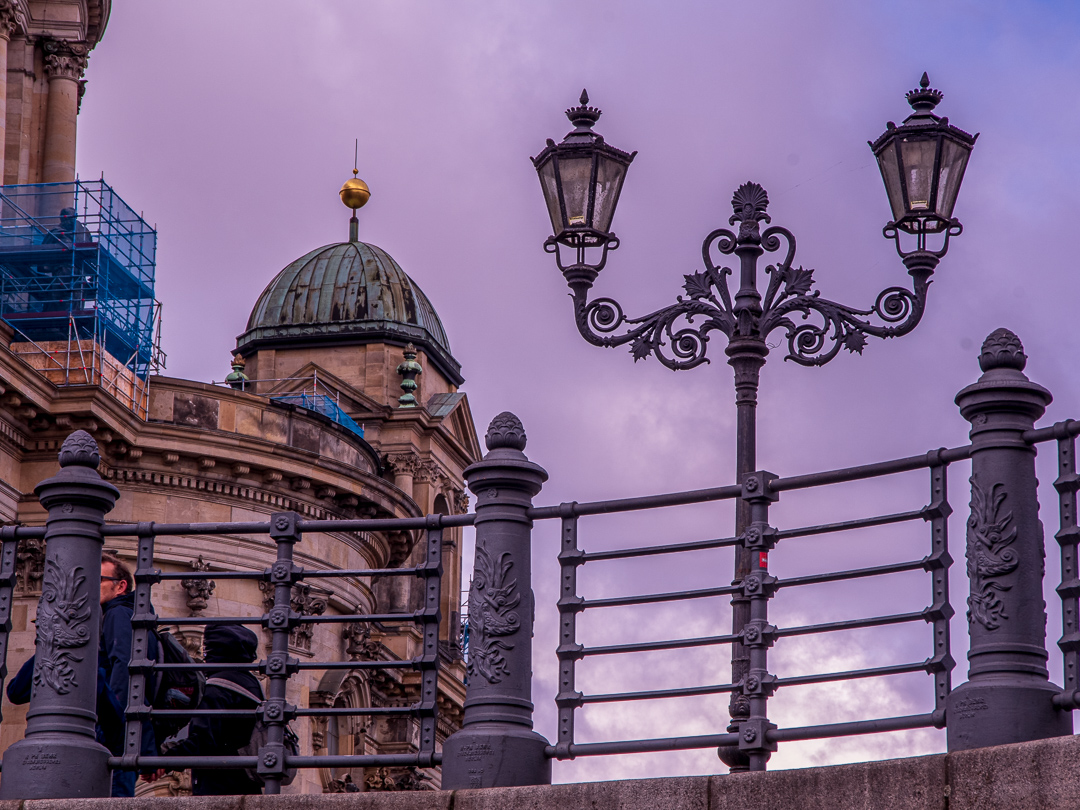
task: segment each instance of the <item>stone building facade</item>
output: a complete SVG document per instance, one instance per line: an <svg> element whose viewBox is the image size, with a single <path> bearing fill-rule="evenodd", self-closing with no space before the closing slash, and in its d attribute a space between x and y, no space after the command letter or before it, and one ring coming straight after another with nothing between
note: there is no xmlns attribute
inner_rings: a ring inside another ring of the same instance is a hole
<svg viewBox="0 0 1080 810"><path fill-rule="evenodd" d="M469 507L461 472L481 455L459 365L452 355L442 322L425 294L385 251L354 238L319 248L287 265L261 294L237 343L229 384L212 384L151 375L145 404L136 407L113 386L51 376L27 354L10 350L15 334L0 320L0 521L40 526L46 517L33 492L37 483L56 473L59 444L74 429L88 430L102 450L101 474L122 492L108 522L154 521L173 523L264 521L274 512L290 510L310 519L460 514ZM74 179L75 123L86 56L102 35L110 10L109 0L0 0L0 55L7 49L5 184ZM417 700L420 674L406 670L303 670L291 679L288 701L301 707L406 707ZM420 647L419 627L326 624L304 625L292 634L291 653L305 661L368 661L412 658ZM407 753L417 749L419 726L408 717L294 719L302 754ZM405 612L419 605L419 579L400 578L315 580L295 585L292 608L305 615ZM307 534L294 552L305 569L368 569L413 565L423 553L413 532ZM444 738L461 725L465 672L460 645L461 536L459 529L446 531L440 637L439 736ZM159 537L154 562L165 571L264 571L275 559L275 546L265 535ZM260 616L268 595L255 580L191 580L155 585L153 605L167 628L167 617ZM20 548L8 667L11 674L34 652L34 616L42 585L43 550L29 542ZM420 789L439 786L438 770L354 769L351 780L367 789ZM302 771L286 793L343 790L344 771ZM26 712L3 699L0 751L22 736ZM182 796L191 789L186 775L177 773L139 791ZM172 628L194 657L200 656L202 628ZM135 540L123 538L107 544L129 561L135 558Z"/></svg>

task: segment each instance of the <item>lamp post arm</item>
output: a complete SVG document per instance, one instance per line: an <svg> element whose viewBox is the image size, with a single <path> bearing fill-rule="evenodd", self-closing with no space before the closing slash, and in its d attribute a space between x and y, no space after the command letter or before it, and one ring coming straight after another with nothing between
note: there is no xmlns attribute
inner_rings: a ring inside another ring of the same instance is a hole
<svg viewBox="0 0 1080 810"><path fill-rule="evenodd" d="M708 361L705 355L710 332L718 331L731 336L735 321L729 308L723 306L727 293L724 277L730 270L715 275L721 291L719 301L706 286L697 291L701 295L688 298L679 295L677 303L639 318L628 318L618 302L610 298L599 298L589 303L586 290L575 290L573 294L576 322L580 333L585 340L596 346L611 347L629 344L636 362L653 353L663 365L674 370L690 369ZM693 325L696 318L705 318L701 325ZM613 334L624 327L629 329L621 334ZM688 292L693 277L687 276Z"/></svg>
<svg viewBox="0 0 1080 810"><path fill-rule="evenodd" d="M775 301L767 299L768 306L761 319L761 334L763 338L777 328L785 328L788 345L787 359L805 366L821 366L832 360L842 348L861 354L868 336L885 339L905 335L917 326L923 315L929 283L929 274L913 273L913 290L891 286L880 293L872 307L867 310L856 309L821 297L817 291L810 292L813 271L781 266L769 269L773 277L770 284L785 285ZM790 316L801 312L804 322L798 323ZM883 323L874 323L869 318L875 318Z"/></svg>

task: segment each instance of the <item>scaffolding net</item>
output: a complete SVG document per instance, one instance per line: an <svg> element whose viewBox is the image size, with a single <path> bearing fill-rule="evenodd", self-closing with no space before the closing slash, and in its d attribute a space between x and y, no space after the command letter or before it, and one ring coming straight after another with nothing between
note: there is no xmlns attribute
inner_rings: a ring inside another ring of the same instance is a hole
<svg viewBox="0 0 1080 810"><path fill-rule="evenodd" d="M103 181L77 182L0 186L0 317L16 331L11 348L58 385L102 385L145 418L148 376L162 366L164 357L160 350L160 308L154 297L156 232Z"/></svg>

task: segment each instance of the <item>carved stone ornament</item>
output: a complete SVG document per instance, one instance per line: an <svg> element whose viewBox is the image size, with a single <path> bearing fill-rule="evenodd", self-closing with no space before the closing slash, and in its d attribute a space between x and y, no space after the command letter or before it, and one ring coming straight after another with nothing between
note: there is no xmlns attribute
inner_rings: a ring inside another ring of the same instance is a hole
<svg viewBox="0 0 1080 810"><path fill-rule="evenodd" d="M8 40L19 30L18 10L14 0L0 0L0 36Z"/></svg>
<svg viewBox="0 0 1080 810"><path fill-rule="evenodd" d="M455 514L467 514L469 507L469 494L463 490L455 489L453 492L453 506Z"/></svg>
<svg viewBox="0 0 1080 810"><path fill-rule="evenodd" d="M468 672L471 677L483 677L490 683L498 683L510 672L503 653L515 646L501 639L513 635L520 629L520 619L515 609L521 601L516 579L507 579L513 564L508 553L502 553L496 561L482 548L477 547L475 573L470 594L470 631Z"/></svg>
<svg viewBox="0 0 1080 810"><path fill-rule="evenodd" d="M44 576L45 556L44 540L39 539L24 539L19 542L16 554L16 592L21 595L30 595L40 593Z"/></svg>
<svg viewBox="0 0 1080 810"><path fill-rule="evenodd" d="M999 328L990 334L982 345L979 361L981 369L985 372L998 368L1010 368L1021 372L1026 365L1027 359L1021 342L1016 334L1007 329Z"/></svg>
<svg viewBox="0 0 1080 810"><path fill-rule="evenodd" d="M59 462L62 469L71 466L81 466L96 469L100 462L100 453L97 443L89 433L83 430L78 430L69 435L63 443L59 455Z"/></svg>
<svg viewBox="0 0 1080 810"><path fill-rule="evenodd" d="M1002 619L1008 618L1000 593L1011 589L1011 585L1001 582L997 578L1008 575L1017 569L1019 561L1016 551L1009 547L1017 538L1017 529L1012 523L1012 511L1002 514L1001 508L1008 494L999 491L1003 484L993 484L988 491L979 482L974 474L970 480L972 493L971 510L967 525L967 570L971 585L971 591L968 601L968 622L977 621L988 630L998 630Z"/></svg>
<svg viewBox="0 0 1080 810"><path fill-rule="evenodd" d="M65 694L78 685L72 664L84 659L73 650L88 645L91 635L88 625L91 613L84 569L79 565L67 571L53 560L46 560L47 575L37 615L36 644L36 661L33 679L35 687L48 686L58 694Z"/></svg>
<svg viewBox="0 0 1080 810"><path fill-rule="evenodd" d="M510 448L522 451L526 448L527 438L522 423L512 412L502 412L493 419L489 426L485 439L485 443L489 451L501 448Z"/></svg>
<svg viewBox="0 0 1080 810"><path fill-rule="evenodd" d="M420 457L415 453L399 453L386 456L386 465L393 474L401 474L414 475L420 466Z"/></svg>
<svg viewBox="0 0 1080 810"><path fill-rule="evenodd" d="M45 53L45 73L47 77L69 79L73 81L81 80L87 66L89 48L86 43L61 40L45 40L43 46Z"/></svg>
<svg viewBox="0 0 1080 810"><path fill-rule="evenodd" d="M305 583L295 583L291 589L290 609L302 616L311 615L323 615L328 605L327 594L314 593L311 586ZM291 647L304 652L310 652L314 630L314 624L300 624L290 632L289 643ZM259 587L263 594L264 609L269 612L273 608L275 584L260 580Z"/></svg>
<svg viewBox="0 0 1080 810"><path fill-rule="evenodd" d="M367 622L355 622L346 624L343 629L342 634L346 643L345 651L350 661L373 660L377 657L381 644L371 638L371 625Z"/></svg>
<svg viewBox="0 0 1080 810"><path fill-rule="evenodd" d="M365 786L370 791L407 791L434 790L433 786L429 784L431 777L421 771L414 766L409 766L391 775L386 768L378 768L365 779Z"/></svg>
<svg viewBox="0 0 1080 810"><path fill-rule="evenodd" d="M216 587L216 583L212 580L197 578L184 578L180 583L188 595L187 605L193 614L205 609L208 605L208 601ZM200 554L192 564L192 570L199 572L208 572L210 568L209 564L204 561Z"/></svg>

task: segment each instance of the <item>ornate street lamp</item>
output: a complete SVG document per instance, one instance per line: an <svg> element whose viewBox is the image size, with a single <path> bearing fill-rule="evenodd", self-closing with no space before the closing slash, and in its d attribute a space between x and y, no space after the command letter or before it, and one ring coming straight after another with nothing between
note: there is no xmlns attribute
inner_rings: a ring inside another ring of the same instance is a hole
<svg viewBox="0 0 1080 810"><path fill-rule="evenodd" d="M882 291L869 309L856 309L821 297L814 288L814 271L794 265L795 238L787 229L771 225L766 191L757 183L745 183L734 192L730 222L738 231L718 227L705 238L701 251L705 270L684 276L684 293L675 304L639 318L628 317L613 298L588 299L588 292L618 241L610 227L626 170L634 156L609 146L592 128L600 116L583 91L580 106L566 111L575 128L559 145L552 142L534 159L554 230L543 246L553 254L573 294L576 324L582 336L593 345L611 347L629 344L635 361L653 355L669 369L690 369L705 362L710 336L719 331L727 338L725 352L734 371L737 412L736 480L756 470L756 409L759 374L770 350L766 338L777 329L785 332L788 359L805 366L820 366L832 360L842 349L861 354L869 336L887 338L908 334L923 316L930 276L963 226L951 215L975 138L932 113L942 97L924 73L919 88L906 94L914 112L898 127L890 122L885 133L870 145L877 157L894 217L882 231L891 240L912 279L911 289L894 285ZM734 645L731 683L739 683L748 673L746 647ZM730 707L734 732L749 713L749 700L735 691ZM733 633L739 634L750 617L748 600L733 598ZM757 286L758 258L768 251L784 258L764 268L768 279L763 296ZM736 555L735 584L751 570L750 554L742 547ZM735 534L740 537L750 524L749 507L740 501L736 519ZM738 750L723 749L720 756L734 770L746 769ZM733 294L727 278L737 272L723 265L723 256L738 257L737 284ZM916 236L914 249L906 250L900 233ZM564 263L559 246L569 248L575 261ZM927 245L930 234L936 234L936 250Z"/></svg>

